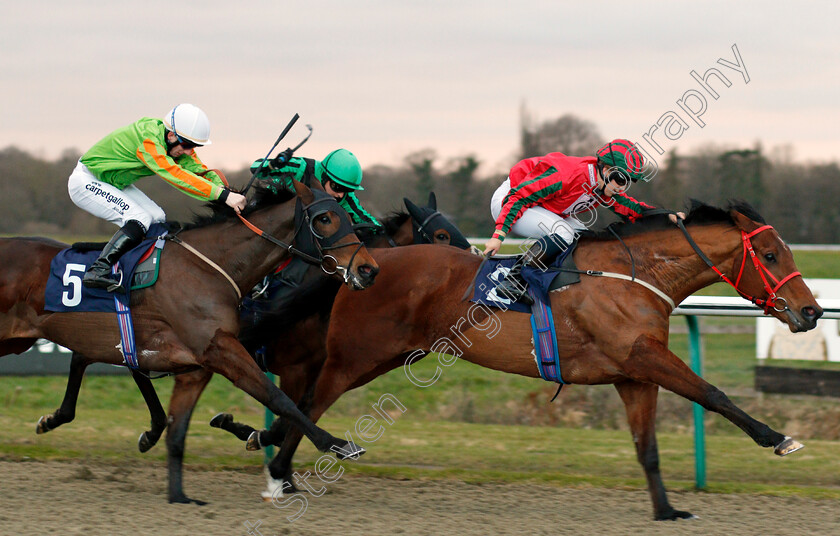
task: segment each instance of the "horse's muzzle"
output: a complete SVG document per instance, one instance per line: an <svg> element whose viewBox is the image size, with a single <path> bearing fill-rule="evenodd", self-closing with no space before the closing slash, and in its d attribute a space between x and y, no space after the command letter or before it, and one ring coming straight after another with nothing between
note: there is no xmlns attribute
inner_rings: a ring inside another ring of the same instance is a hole
<svg viewBox="0 0 840 536"><path fill-rule="evenodd" d="M797 314L791 310L787 310L788 324L791 332L795 333L808 331L815 328L817 324L817 320L823 315L823 309L816 304L802 307Z"/></svg>
<svg viewBox="0 0 840 536"><path fill-rule="evenodd" d="M368 264L363 264L358 266L355 275L351 273L351 277L348 280L348 286L353 290L361 290L373 285L376 276L379 272L379 268Z"/></svg>

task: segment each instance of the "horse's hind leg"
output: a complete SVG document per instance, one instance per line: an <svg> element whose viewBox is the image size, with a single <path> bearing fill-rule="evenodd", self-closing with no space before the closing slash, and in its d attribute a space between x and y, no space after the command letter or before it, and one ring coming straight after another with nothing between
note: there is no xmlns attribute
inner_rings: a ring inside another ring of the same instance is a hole
<svg viewBox="0 0 840 536"><path fill-rule="evenodd" d="M52 414L40 417L36 427L36 433L41 434L45 433L74 420L77 401L85 371L90 362L87 358L78 353L74 352L71 358L70 367L65 395L59 408Z"/></svg>
<svg viewBox="0 0 840 536"><path fill-rule="evenodd" d="M185 447L185 439L192 412L198 399L212 376L212 372L204 369L200 369L193 372L177 375L175 379L172 396L170 400L167 434L166 440L169 481L168 497L169 503L188 503L207 504L201 501L191 499L183 493L183 458Z"/></svg>
<svg viewBox="0 0 840 536"><path fill-rule="evenodd" d="M139 452L143 453L152 448L157 442L166 426L166 415L163 409L149 377L137 370L132 370L132 375L135 382L140 391L143 396L149 410L151 419L151 429L142 433L139 438L138 443Z"/></svg>
<svg viewBox="0 0 840 536"><path fill-rule="evenodd" d="M765 424L758 421L733 404L724 393L698 376L660 341L648 336L641 336L636 340L627 359L623 364L626 374L631 378L639 381L654 383L723 416L740 428L758 444L763 447L773 447L776 454L783 456L802 448L801 444L775 431Z"/></svg>
<svg viewBox="0 0 840 536"><path fill-rule="evenodd" d="M655 520L669 520L694 517L688 512L676 510L669 504L659 468L659 458L655 433L655 417L658 389L656 385L630 381L614 384L625 405L626 412L637 454L637 459L644 469L648 485L648 489L653 503Z"/></svg>
<svg viewBox="0 0 840 536"><path fill-rule="evenodd" d="M234 435L240 440L244 442L250 440L248 439L258 431L249 425L235 421L233 415L228 413L219 413L213 417L209 423L211 427L219 428L228 432ZM250 448L247 450L259 450Z"/></svg>

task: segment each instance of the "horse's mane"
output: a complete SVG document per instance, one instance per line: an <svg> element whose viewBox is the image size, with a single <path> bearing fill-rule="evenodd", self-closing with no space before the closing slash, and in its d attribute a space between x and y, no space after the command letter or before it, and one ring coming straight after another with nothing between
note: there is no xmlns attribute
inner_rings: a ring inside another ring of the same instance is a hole
<svg viewBox="0 0 840 536"><path fill-rule="evenodd" d="M690 204L686 214L685 225L711 225L723 223L735 224L729 212L734 210L759 223L766 223L764 219L753 207L743 200L730 200L726 208L716 207L695 199L690 199ZM621 223L613 224L611 228L617 234L622 237L635 235L663 229L671 229L675 227L666 214L658 214L642 218L634 223ZM595 239L615 239L615 235L608 230L582 232L583 237Z"/></svg>
<svg viewBox="0 0 840 536"><path fill-rule="evenodd" d="M384 219L380 220L386 236L393 237L404 223L411 217L406 211L394 210L387 215ZM356 233L359 237L361 241L367 243L381 236L372 228L368 228L364 227L357 230Z"/></svg>
<svg viewBox="0 0 840 536"><path fill-rule="evenodd" d="M381 222L385 229L386 234L390 236L396 233L405 222L411 217L407 211L395 210L388 214L385 219Z"/></svg>
<svg viewBox="0 0 840 536"><path fill-rule="evenodd" d="M253 188L254 192L253 198L242 212L242 216L246 217L256 211L269 206L287 202L295 197L295 192L282 189L277 193L256 183ZM218 200L204 203L204 208L210 210L210 214L195 214L192 222L182 225L182 229L185 230L200 228L219 223L236 218L236 214L234 210Z"/></svg>

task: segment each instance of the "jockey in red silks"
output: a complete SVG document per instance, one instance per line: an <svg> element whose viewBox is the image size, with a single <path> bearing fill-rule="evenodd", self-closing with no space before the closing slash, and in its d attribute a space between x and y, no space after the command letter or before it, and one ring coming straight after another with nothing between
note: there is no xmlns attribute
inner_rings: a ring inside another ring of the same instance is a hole
<svg viewBox="0 0 840 536"><path fill-rule="evenodd" d="M514 264L505 279L496 289L498 295L530 305L533 301L526 291L527 285L522 279L521 270L524 265L546 266L557 254L571 246L585 226L576 216L593 210L598 204L605 206L625 221L634 222L653 207L624 193L630 183L645 179L644 158L632 142L624 139L616 139L605 145L592 157L571 157L558 152L519 161L510 171L509 176L495 192L491 201L491 211L496 223L494 233L485 245L485 255L497 254L505 237L511 232L530 238L538 239L528 251Z"/></svg>

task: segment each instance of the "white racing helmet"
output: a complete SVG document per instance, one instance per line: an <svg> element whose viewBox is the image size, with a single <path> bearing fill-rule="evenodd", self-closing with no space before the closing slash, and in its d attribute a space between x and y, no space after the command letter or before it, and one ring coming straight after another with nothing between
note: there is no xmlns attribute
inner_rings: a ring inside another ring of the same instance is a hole
<svg viewBox="0 0 840 536"><path fill-rule="evenodd" d="M212 144L209 138L210 130L210 124L207 115L198 107L188 103L183 103L176 106L167 113L162 119L166 128L174 133L179 137L190 141L200 146L204 146Z"/></svg>

